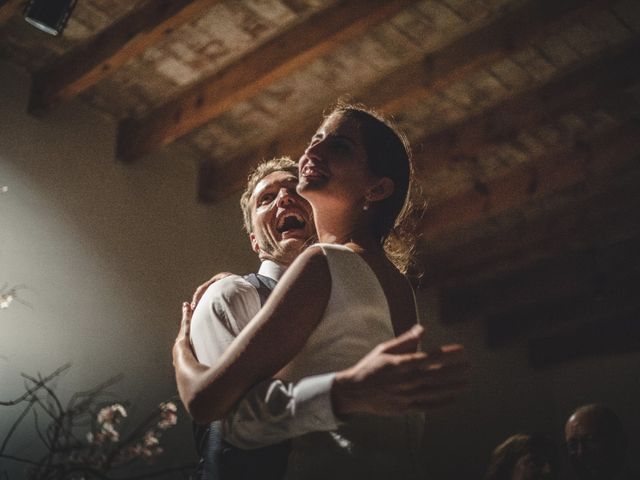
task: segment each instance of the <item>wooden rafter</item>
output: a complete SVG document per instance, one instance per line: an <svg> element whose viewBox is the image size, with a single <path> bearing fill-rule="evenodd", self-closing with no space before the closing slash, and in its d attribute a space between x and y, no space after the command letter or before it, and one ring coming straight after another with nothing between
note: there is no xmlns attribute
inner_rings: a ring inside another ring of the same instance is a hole
<svg viewBox="0 0 640 480"><path fill-rule="evenodd" d="M544 328L552 319L557 323L565 322L578 310L583 319L588 318L591 313L601 313L604 307L611 311L619 311L632 302L636 307L640 305L635 286L640 279L640 257L637 250L639 238L634 236L626 240L595 244L574 252L551 256L480 281L463 281L442 289L440 293L440 305L443 321L451 322L482 318L488 322L490 343L497 344L526 331L528 327ZM595 303L602 303L598 308Z"/></svg>
<svg viewBox="0 0 640 480"><path fill-rule="evenodd" d="M571 0L560 2L553 0L530 0L523 5L506 13L492 22L413 62L401 67L375 84L366 87L358 97L363 103L373 105L388 113L396 113L437 92L465 77L505 58L533 41L557 31L570 20L602 9L607 2L603 1Z"/></svg>
<svg viewBox="0 0 640 480"><path fill-rule="evenodd" d="M511 170L505 174L490 181L481 192L475 189L460 193L455 197L443 199L428 209L423 225L426 238L432 238L445 232L511 210L536 197L559 191L577 183L585 182L594 177L605 176L623 162L627 162L631 156L640 154L640 139L638 125L631 123L612 133L607 133L593 139L587 149L583 146L577 149L572 147L563 151L555 151Z"/></svg>
<svg viewBox="0 0 640 480"><path fill-rule="evenodd" d="M20 8L25 4L25 0L10 0L5 4L0 7L0 25L1 25L10 19L18 10Z"/></svg>
<svg viewBox="0 0 640 480"><path fill-rule="evenodd" d="M164 38L177 28L219 2L221 0L149 0L139 9L122 18L79 47L72 50L53 64L35 72L32 78L32 85L28 111L34 113L47 109L57 102L70 99L103 79L148 48Z"/></svg>
<svg viewBox="0 0 640 480"><path fill-rule="evenodd" d="M551 255L562 255L575 250L640 235L640 225L636 213L640 207L640 198L637 187L640 177L638 162L640 148L633 148L632 142L638 142L637 125L632 122L625 127L609 134L608 143L604 135L600 136L601 146L584 152L584 170L588 170L591 161L597 160L600 169L576 179L569 178L562 189L560 181L545 194L522 196L527 200L514 208L484 217L486 221L480 221L480 217L473 223L445 232L436 237L427 237L422 245L426 270L423 284L445 286L494 276L502 271L511 269ZM565 157L559 156L561 163Z"/></svg>
<svg viewBox="0 0 640 480"><path fill-rule="evenodd" d="M153 110L140 119L126 119L119 124L117 154L121 160L132 160L158 147L169 143L227 111L236 104L255 95L276 81L310 63L338 46L362 34L375 25L385 20L409 4L411 0L374 0L366 2L356 2L342 1L312 16L306 21L295 26L267 42L224 70L202 80L175 99Z"/></svg>

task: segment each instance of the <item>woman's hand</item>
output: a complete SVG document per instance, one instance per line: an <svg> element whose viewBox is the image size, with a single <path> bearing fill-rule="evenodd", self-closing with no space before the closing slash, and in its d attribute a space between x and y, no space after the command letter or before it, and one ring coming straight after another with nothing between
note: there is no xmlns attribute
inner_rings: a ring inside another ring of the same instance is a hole
<svg viewBox="0 0 640 480"><path fill-rule="evenodd" d="M175 368L178 356L182 356L190 354L195 356L191 347L190 340L190 329L193 312L193 309L189 302L183 302L182 307L182 315L180 327L173 348L173 363Z"/></svg>
<svg viewBox="0 0 640 480"><path fill-rule="evenodd" d="M190 342L190 331L193 309L189 302L183 302L182 307L182 315L180 328L173 346L173 363L175 371L177 388L181 400L187 411L197 420L192 411L194 402L197 400L203 379L206 380L207 367L198 362ZM207 423L207 421L203 421L200 423Z"/></svg>
<svg viewBox="0 0 640 480"><path fill-rule="evenodd" d="M191 309L194 310L202 297L208 288L214 283L222 279L232 275L232 273L228 272L220 272L204 283L198 287L194 293L191 304Z"/></svg>
<svg viewBox="0 0 640 480"><path fill-rule="evenodd" d="M382 415L395 415L441 407L452 403L462 388L466 386L468 365L463 347L459 345L447 345L428 353L416 351L424 331L421 326L416 326L397 338L380 344L353 367L337 373L331 393L334 411L338 416L358 412Z"/></svg>

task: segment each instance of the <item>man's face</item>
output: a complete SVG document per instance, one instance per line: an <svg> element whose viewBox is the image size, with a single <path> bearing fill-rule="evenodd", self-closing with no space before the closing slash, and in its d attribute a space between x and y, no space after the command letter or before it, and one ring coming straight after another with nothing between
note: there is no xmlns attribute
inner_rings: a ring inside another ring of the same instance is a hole
<svg viewBox="0 0 640 480"><path fill-rule="evenodd" d="M262 260L269 259L288 266L297 256L307 244L308 240L315 234L310 205L296 193L296 188L298 181L297 177L288 172L281 171L271 173L260 180L256 185L250 199L251 218L253 231L250 235L252 247Z"/></svg>
<svg viewBox="0 0 640 480"><path fill-rule="evenodd" d="M620 452L616 452L617 445L610 432L606 431L596 417L589 413L575 413L567 422L565 429L565 437L570 461L579 479L590 480L607 480L613 477L620 467Z"/></svg>

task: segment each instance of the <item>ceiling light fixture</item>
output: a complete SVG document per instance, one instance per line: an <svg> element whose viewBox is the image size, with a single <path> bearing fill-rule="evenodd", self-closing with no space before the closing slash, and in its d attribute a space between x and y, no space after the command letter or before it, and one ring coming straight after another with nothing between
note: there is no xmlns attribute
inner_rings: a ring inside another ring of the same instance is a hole
<svg viewBox="0 0 640 480"><path fill-rule="evenodd" d="M64 29L71 14L76 4L76 0L29 0L24 11L24 18L26 21L40 30L51 35L60 35Z"/></svg>

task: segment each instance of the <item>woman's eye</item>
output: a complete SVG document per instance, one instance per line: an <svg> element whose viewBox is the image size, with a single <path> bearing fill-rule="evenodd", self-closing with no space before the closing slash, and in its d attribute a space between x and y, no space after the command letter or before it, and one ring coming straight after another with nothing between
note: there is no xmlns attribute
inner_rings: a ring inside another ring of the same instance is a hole
<svg viewBox="0 0 640 480"><path fill-rule="evenodd" d="M319 144L320 139L316 137L314 137L310 142L307 148L308 149L314 147L318 142Z"/></svg>
<svg viewBox="0 0 640 480"><path fill-rule="evenodd" d="M330 147L335 150L338 151L348 151L349 149L349 145L347 141L341 138L332 138L329 143Z"/></svg>

